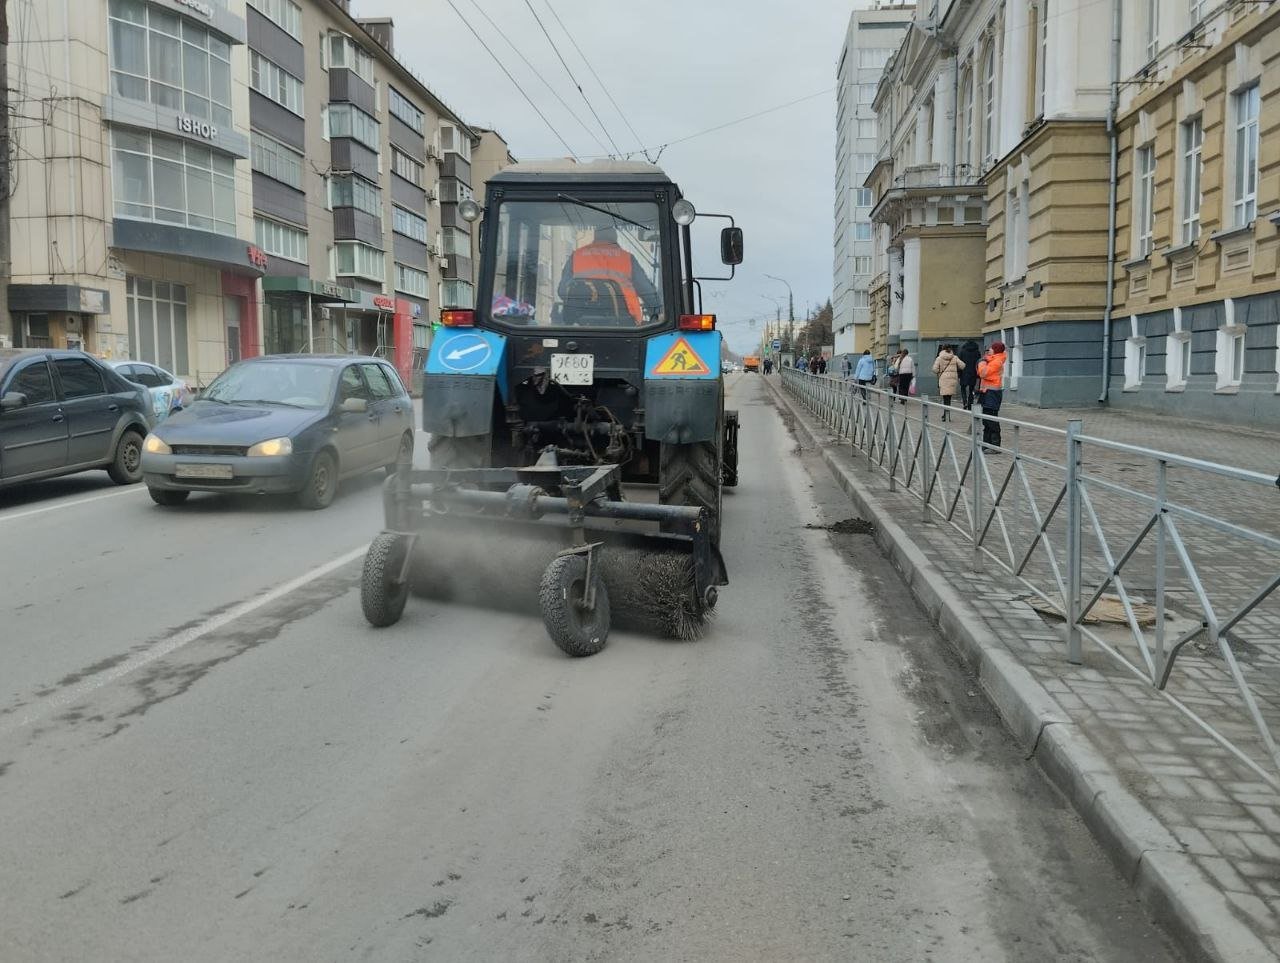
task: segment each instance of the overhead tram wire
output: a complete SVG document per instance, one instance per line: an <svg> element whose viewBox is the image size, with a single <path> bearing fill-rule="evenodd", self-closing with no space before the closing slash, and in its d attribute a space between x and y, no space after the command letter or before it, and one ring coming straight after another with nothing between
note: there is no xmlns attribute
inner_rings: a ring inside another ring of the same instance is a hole
<svg viewBox="0 0 1280 963"><path fill-rule="evenodd" d="M575 161L579 159L577 155L569 144L535 103L529 95L480 35L464 15L453 0L446 0L455 13L512 83L519 91L531 107L566 149Z"/></svg>
<svg viewBox="0 0 1280 963"><path fill-rule="evenodd" d="M619 147L572 71L530 0L525 0L526 5L568 74L572 82L578 91L612 146L617 157L621 157L623 153Z"/></svg>
<svg viewBox="0 0 1280 963"><path fill-rule="evenodd" d="M601 150L607 153L608 149L600 139L574 111L553 86L524 54L521 50L503 31L496 21L486 13L480 5L479 0L471 0L472 4L485 20L492 26L495 31L514 51L572 117L592 139Z"/></svg>
<svg viewBox="0 0 1280 963"><path fill-rule="evenodd" d="M545 0L548 9L584 62L614 108L622 119L638 145L643 145L643 140L640 136L595 69L549 0ZM642 146L638 146L639 151L651 162L655 159L649 157L649 151Z"/></svg>

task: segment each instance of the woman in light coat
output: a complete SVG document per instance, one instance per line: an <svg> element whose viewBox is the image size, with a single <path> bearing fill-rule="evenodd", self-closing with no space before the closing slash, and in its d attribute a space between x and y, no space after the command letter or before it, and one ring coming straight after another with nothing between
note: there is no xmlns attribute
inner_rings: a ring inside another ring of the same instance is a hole
<svg viewBox="0 0 1280 963"><path fill-rule="evenodd" d="M950 408L953 396L959 392L960 374L965 368L965 363L956 356L954 345L944 345L939 353L932 366L932 370L938 378L938 390L945 405ZM949 420L949 412L944 411L942 418L943 422Z"/></svg>

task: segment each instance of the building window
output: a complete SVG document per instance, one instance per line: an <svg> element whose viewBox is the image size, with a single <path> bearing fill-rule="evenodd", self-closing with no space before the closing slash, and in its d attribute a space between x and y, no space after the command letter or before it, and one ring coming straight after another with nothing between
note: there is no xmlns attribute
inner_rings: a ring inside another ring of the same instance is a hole
<svg viewBox="0 0 1280 963"><path fill-rule="evenodd" d="M858 102L861 104L870 104L874 102L877 84L860 84L858 87L859 93Z"/></svg>
<svg viewBox="0 0 1280 963"><path fill-rule="evenodd" d="M374 65L372 56L345 34L330 33L327 46L328 68L345 68L351 70L367 82L370 86L374 86Z"/></svg>
<svg viewBox="0 0 1280 963"><path fill-rule="evenodd" d="M255 238L257 246L268 254L300 263L308 263L307 235L306 231L258 216L255 216Z"/></svg>
<svg viewBox="0 0 1280 963"><path fill-rule="evenodd" d="M1016 189L1007 191L1006 197L1004 274L1006 282L1019 276L1018 269L1018 253L1020 246L1019 229L1021 221L1021 208L1019 195Z"/></svg>
<svg viewBox="0 0 1280 963"><path fill-rule="evenodd" d="M1235 142L1233 184L1233 214L1234 226L1238 228L1246 226L1255 219L1258 172L1259 98L1259 85L1255 84L1233 95L1232 102L1235 121Z"/></svg>
<svg viewBox="0 0 1280 963"><path fill-rule="evenodd" d="M187 315L187 292L185 286L130 275L126 277L126 297L130 354L132 358L153 364L179 375L189 374Z"/></svg>
<svg viewBox="0 0 1280 963"><path fill-rule="evenodd" d="M459 154L463 160L470 161L471 157L471 144L469 138L458 128L451 124L441 124L440 131L441 150L445 153L453 152Z"/></svg>
<svg viewBox="0 0 1280 963"><path fill-rule="evenodd" d="M257 10L296 40L301 40L300 31L301 8L291 0L247 0L249 6Z"/></svg>
<svg viewBox="0 0 1280 963"><path fill-rule="evenodd" d="M393 205L393 231L423 243L427 243L428 227L427 222L424 217L397 205Z"/></svg>
<svg viewBox="0 0 1280 963"><path fill-rule="evenodd" d="M354 276L380 282L384 280L385 266L384 252L361 243L352 241L337 241L334 246L334 272L337 277Z"/></svg>
<svg viewBox="0 0 1280 963"><path fill-rule="evenodd" d="M1137 250L1137 257L1148 257L1153 249L1154 215L1155 153L1154 145L1148 145L1137 149L1135 160L1136 188L1135 200L1136 204Z"/></svg>
<svg viewBox="0 0 1280 963"><path fill-rule="evenodd" d="M859 58L858 67L864 69L873 69L878 70L883 68L893 53L892 49L878 48L868 48L859 50Z"/></svg>
<svg viewBox="0 0 1280 963"><path fill-rule="evenodd" d="M452 227L444 227L441 239L441 253L448 255L460 255L469 257L471 253L471 240L469 236Z"/></svg>
<svg viewBox="0 0 1280 963"><path fill-rule="evenodd" d="M394 87L388 87L389 112L402 121L418 134L422 134L424 129L424 113L420 110Z"/></svg>
<svg viewBox="0 0 1280 963"><path fill-rule="evenodd" d="M972 162L972 151L974 102L971 71L967 69L962 76L960 86L960 107L958 113L960 124L957 155L959 164L968 167Z"/></svg>
<svg viewBox="0 0 1280 963"><path fill-rule="evenodd" d="M230 46L221 36L184 19L177 14L136 0L112 0L109 7L112 89L116 95L165 107L228 129L232 124Z"/></svg>
<svg viewBox="0 0 1280 963"><path fill-rule="evenodd" d="M296 114L301 116L303 112L302 81L254 50L250 50L250 86L254 90Z"/></svg>
<svg viewBox="0 0 1280 963"><path fill-rule="evenodd" d="M418 187L422 187L424 183L424 165L392 146L392 172Z"/></svg>
<svg viewBox="0 0 1280 963"><path fill-rule="evenodd" d="M1242 382L1245 368L1245 331L1243 326L1230 325L1219 329L1217 336L1216 359L1217 389L1239 386Z"/></svg>
<svg viewBox="0 0 1280 963"><path fill-rule="evenodd" d="M1201 180L1202 172L1203 125L1200 116L1184 122L1181 126L1183 172L1182 185L1182 197L1181 240L1183 244L1192 244L1198 239L1200 231L1200 209L1202 198Z"/></svg>
<svg viewBox="0 0 1280 963"><path fill-rule="evenodd" d="M1159 14L1161 4L1168 0L1146 0L1146 39L1145 46L1146 58L1148 62L1154 60L1159 52L1159 35L1160 31Z"/></svg>
<svg viewBox="0 0 1280 963"><path fill-rule="evenodd" d="M1036 22L1037 43L1035 53L1035 116L1039 118L1044 116L1046 91L1046 69L1048 50L1048 0L1042 0L1031 10Z"/></svg>
<svg viewBox="0 0 1280 963"><path fill-rule="evenodd" d="M330 208L343 207L352 207L378 218L382 216L381 193L376 185L356 175L334 175L329 178L329 191L328 196Z"/></svg>
<svg viewBox="0 0 1280 963"><path fill-rule="evenodd" d="M455 178L446 178L441 180L440 185L441 200L446 203L459 203L464 200L473 199L474 197L472 189Z"/></svg>
<svg viewBox="0 0 1280 963"><path fill-rule="evenodd" d="M1190 20L1190 25L1194 27L1203 20L1208 0L1188 0L1188 4Z"/></svg>
<svg viewBox="0 0 1280 963"><path fill-rule="evenodd" d="M299 190L303 190L303 155L295 150L274 139L255 130L252 134L252 169L266 176Z"/></svg>
<svg viewBox="0 0 1280 963"><path fill-rule="evenodd" d="M1145 338L1139 337L1126 339L1125 350L1125 388L1138 388L1142 383L1146 367L1146 354L1147 350Z"/></svg>
<svg viewBox="0 0 1280 963"><path fill-rule="evenodd" d="M857 119L857 136L861 139L875 139L877 136L877 122L873 119Z"/></svg>
<svg viewBox="0 0 1280 963"><path fill-rule="evenodd" d="M425 299L429 297L429 275L425 272L396 262L395 267L395 290Z"/></svg>
<svg viewBox="0 0 1280 963"><path fill-rule="evenodd" d="M441 282L441 306L447 308L474 308L474 296L472 284L468 281L457 279L448 279Z"/></svg>
<svg viewBox="0 0 1280 963"><path fill-rule="evenodd" d="M853 259L853 274L860 276L869 276L872 271L872 258L869 256L855 256Z"/></svg>
<svg viewBox="0 0 1280 963"><path fill-rule="evenodd" d="M866 221L861 221L854 224L854 240L859 241L870 241L872 238L872 225Z"/></svg>
<svg viewBox="0 0 1280 963"><path fill-rule="evenodd" d="M1176 388L1185 387L1190 380L1192 355L1190 333L1178 331L1170 334L1167 340L1166 374L1168 388Z"/></svg>
<svg viewBox="0 0 1280 963"><path fill-rule="evenodd" d="M871 190L867 188L857 188L855 191L855 206L862 207L869 207L873 205L873 195Z"/></svg>
<svg viewBox="0 0 1280 963"><path fill-rule="evenodd" d="M236 213L233 158L199 145L156 134L138 133L117 129L112 131L114 210L117 217L164 223L229 235L235 235Z"/></svg>
<svg viewBox="0 0 1280 963"><path fill-rule="evenodd" d="M851 292L852 296L852 306L856 309L862 309L869 308L870 304L869 295L869 291L856 289Z"/></svg>
<svg viewBox="0 0 1280 963"><path fill-rule="evenodd" d="M996 157L995 132L995 111L996 89L995 62L995 50L993 42L987 46L983 62L982 92L983 102L983 150L987 158Z"/></svg>
<svg viewBox="0 0 1280 963"><path fill-rule="evenodd" d="M875 164L875 155L870 153L859 153L855 155L855 171L856 173L865 175L869 173Z"/></svg>
<svg viewBox="0 0 1280 963"><path fill-rule="evenodd" d="M328 138L351 138L361 143L376 153L380 151L380 124L374 117L350 103L331 103L325 109L326 130Z"/></svg>

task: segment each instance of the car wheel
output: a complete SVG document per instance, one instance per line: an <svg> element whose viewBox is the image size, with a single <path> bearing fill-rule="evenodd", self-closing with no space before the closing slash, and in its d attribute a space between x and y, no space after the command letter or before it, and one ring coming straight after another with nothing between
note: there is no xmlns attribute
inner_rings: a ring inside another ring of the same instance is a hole
<svg viewBox="0 0 1280 963"><path fill-rule="evenodd" d="M313 461L304 486L298 494L298 501L302 507L313 510L318 510L328 507L335 497L338 485L338 464L333 454L328 451L319 452Z"/></svg>
<svg viewBox="0 0 1280 963"><path fill-rule="evenodd" d="M402 436L400 443L396 461L385 466L385 471L388 476L392 476L396 473L398 464L403 461L412 466L412 462L414 447L413 435L406 431Z"/></svg>
<svg viewBox="0 0 1280 963"><path fill-rule="evenodd" d="M118 443L113 461L106 469L112 481L120 485L134 484L142 480L141 456L144 437L137 430L130 428L123 432Z"/></svg>
<svg viewBox="0 0 1280 963"><path fill-rule="evenodd" d="M166 490L153 488L149 488L148 491L151 498L157 505L169 507L180 505L186 501L190 493L189 491L175 490Z"/></svg>

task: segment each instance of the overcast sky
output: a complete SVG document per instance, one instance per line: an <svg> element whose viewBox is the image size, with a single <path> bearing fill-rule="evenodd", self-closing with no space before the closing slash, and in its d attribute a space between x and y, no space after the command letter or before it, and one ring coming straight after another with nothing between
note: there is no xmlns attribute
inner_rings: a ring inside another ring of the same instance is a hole
<svg viewBox="0 0 1280 963"><path fill-rule="evenodd" d="M849 13L867 3L839 0L531 0L611 134L625 152L639 146L547 9L550 2L648 148L654 147L779 104L826 91L792 107L666 148L659 162L699 210L732 213L745 230L746 260L733 283L705 285L705 308L716 313L732 348L740 353L757 341L761 327L747 325L749 317L773 317L774 305L761 295L786 298L786 287L763 276L774 273L792 283L798 316L806 305L827 300L831 293L835 70ZM426 79L431 89L470 123L500 130L519 160L566 155L563 147L444 0L354 0L357 16L393 16L397 53ZM482 17L476 4L499 24L577 114L608 144L523 0L453 0L577 154L583 157L603 151ZM703 261L700 273L719 273L720 264ZM708 235L720 225L708 220L699 224Z"/></svg>

